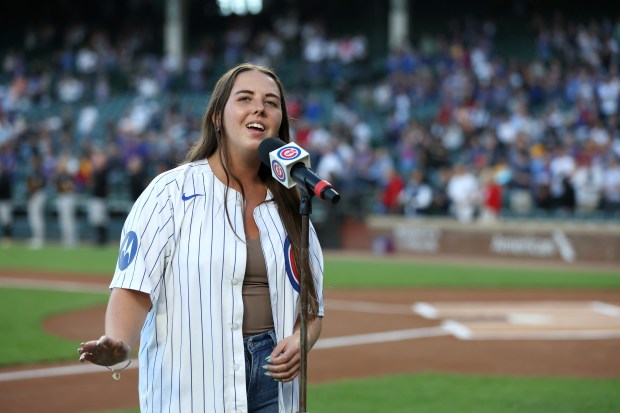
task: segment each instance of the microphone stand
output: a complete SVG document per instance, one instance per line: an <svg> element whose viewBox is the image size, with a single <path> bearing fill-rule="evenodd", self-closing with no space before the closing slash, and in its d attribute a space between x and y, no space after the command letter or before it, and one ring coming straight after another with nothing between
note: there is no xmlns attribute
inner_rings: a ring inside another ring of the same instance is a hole
<svg viewBox="0 0 620 413"><path fill-rule="evenodd" d="M300 317L300 344L301 352L300 369L299 392L299 409L298 413L307 413L306 407L307 391L306 393L307 383L307 334L308 312L308 282L311 282L310 274L307 274L306 268L308 268L309 252L309 216L312 211L311 199L314 193L303 185L299 185L301 192L300 212L302 219L301 238L301 242L300 283Z"/></svg>

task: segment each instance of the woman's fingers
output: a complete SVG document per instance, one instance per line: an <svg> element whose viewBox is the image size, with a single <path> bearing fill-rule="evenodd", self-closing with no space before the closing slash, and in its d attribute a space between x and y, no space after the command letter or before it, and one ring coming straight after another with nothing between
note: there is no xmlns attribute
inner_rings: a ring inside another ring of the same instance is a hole
<svg viewBox="0 0 620 413"><path fill-rule="evenodd" d="M267 371L272 378L281 381L289 381L294 379L298 374L300 367L300 351L298 339L298 336L294 335L280 342L274 349L270 361L266 366Z"/></svg>
<svg viewBox="0 0 620 413"><path fill-rule="evenodd" d="M98 340L94 340L82 343L78 349L80 355L79 362L89 361L95 364L106 366L113 365L123 361L127 358L128 354L124 344L122 341L112 339L106 336L102 336Z"/></svg>
<svg viewBox="0 0 620 413"><path fill-rule="evenodd" d="M291 364L287 364L282 367L278 367L278 370L274 372L271 372L271 377L282 382L286 382L294 379L297 375L299 373L300 365L299 363L293 363Z"/></svg>
<svg viewBox="0 0 620 413"><path fill-rule="evenodd" d="M81 343L78 349L78 353L80 354L79 362L87 361L93 361L94 354L97 349L97 345L98 341L96 340Z"/></svg>

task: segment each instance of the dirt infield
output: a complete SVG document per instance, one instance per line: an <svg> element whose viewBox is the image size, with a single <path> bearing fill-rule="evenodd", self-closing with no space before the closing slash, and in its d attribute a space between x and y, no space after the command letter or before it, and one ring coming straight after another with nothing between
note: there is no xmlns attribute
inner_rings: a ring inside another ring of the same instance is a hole
<svg viewBox="0 0 620 413"><path fill-rule="evenodd" d="M450 372L501 375L603 377L620 377L620 291L585 290L491 290L400 289L396 290L326 290L326 316L322 338L309 356L309 382L314 383L343 379L411 372ZM134 367L124 372L120 381L114 381L106 369L78 364L76 352L76 362L61 365L27 366L0 369L0 410L5 413L19 412L82 413L137 406L137 371ZM82 340L98 337L103 331L104 306L61 315L46 321L45 327L49 332L75 341L76 345ZM104 290L110 278L75 277L12 271L4 277L37 283L58 280L74 286L86 284ZM466 340L457 338L451 330L445 329L446 321L456 321L460 328L474 333ZM478 339L475 332L479 330L494 331L495 339ZM525 332L544 339L514 339L514 332ZM545 312L547 307L558 310L553 314ZM454 306L467 309L455 313ZM442 312L450 315L450 320L443 319ZM592 333L603 334L592 340Z"/></svg>

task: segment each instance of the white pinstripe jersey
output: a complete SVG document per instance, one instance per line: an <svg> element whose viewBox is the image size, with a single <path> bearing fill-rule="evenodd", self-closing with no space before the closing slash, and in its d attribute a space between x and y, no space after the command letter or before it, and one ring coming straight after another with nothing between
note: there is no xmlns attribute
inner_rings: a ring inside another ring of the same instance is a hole
<svg viewBox="0 0 620 413"><path fill-rule="evenodd" d="M137 290L150 294L153 305L142 330L139 354L140 398L141 412L247 412L242 324L243 314L242 287L247 257L240 192L228 189L227 202L231 223L227 219L224 207L225 185L216 178L206 160L181 166L157 176L135 203L124 224L117 267L110 286ZM258 205L253 214L259 229L261 244L266 263L275 330L279 341L292 334L298 310L298 295L292 273L286 271L290 255L286 253L287 237L274 202ZM324 312L322 292L323 258L315 231L311 225L309 246L312 275L319 297L319 316ZM280 412L295 412L298 408L298 384L297 380L280 384L279 393Z"/></svg>

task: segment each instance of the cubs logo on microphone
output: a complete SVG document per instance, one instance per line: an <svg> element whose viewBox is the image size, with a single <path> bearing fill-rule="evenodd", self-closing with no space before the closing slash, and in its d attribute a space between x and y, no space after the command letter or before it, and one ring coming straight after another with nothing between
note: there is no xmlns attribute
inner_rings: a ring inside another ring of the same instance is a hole
<svg viewBox="0 0 620 413"><path fill-rule="evenodd" d="M286 179L286 175L283 167L278 161L274 160L272 163L272 170L273 174L280 182L284 182Z"/></svg>
<svg viewBox="0 0 620 413"><path fill-rule="evenodd" d="M277 156L281 159L286 160L292 160L297 158L301 155L301 151L294 147L288 146L282 148L277 152Z"/></svg>
<svg viewBox="0 0 620 413"><path fill-rule="evenodd" d="M285 267L287 276L291 285L296 292L300 293L300 278L294 258L293 249L288 235L285 241L284 245Z"/></svg>
<svg viewBox="0 0 620 413"><path fill-rule="evenodd" d="M263 152L273 146L273 139L277 141L275 144L278 148L268 151L269 161L262 159L263 164L268 165L271 169L272 177L287 188L291 188L298 184L291 174L294 167L299 164L305 165L308 169L310 166L309 154L296 144L291 142L283 146L278 146L282 141L274 138L268 138L261 143ZM261 157L266 157L266 154L261 154ZM266 146L262 145L267 142Z"/></svg>

